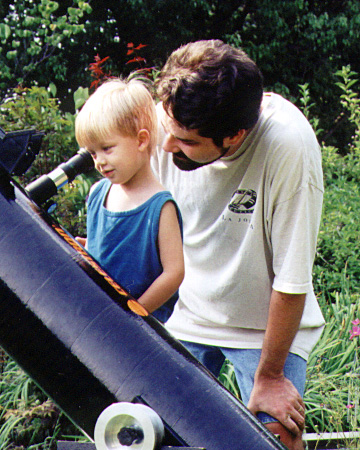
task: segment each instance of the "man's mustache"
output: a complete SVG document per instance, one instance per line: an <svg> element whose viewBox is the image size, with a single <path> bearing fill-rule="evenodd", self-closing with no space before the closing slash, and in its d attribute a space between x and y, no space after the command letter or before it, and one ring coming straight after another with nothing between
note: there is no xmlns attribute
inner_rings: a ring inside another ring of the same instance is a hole
<svg viewBox="0 0 360 450"><path fill-rule="evenodd" d="M228 152L229 148L230 147L222 147L221 152L219 156L213 160L206 162L202 163L194 161L189 158L181 151L177 152L178 153L173 153L173 161L176 166L181 170L186 171L191 171L207 165L212 163L216 161L222 157Z"/></svg>

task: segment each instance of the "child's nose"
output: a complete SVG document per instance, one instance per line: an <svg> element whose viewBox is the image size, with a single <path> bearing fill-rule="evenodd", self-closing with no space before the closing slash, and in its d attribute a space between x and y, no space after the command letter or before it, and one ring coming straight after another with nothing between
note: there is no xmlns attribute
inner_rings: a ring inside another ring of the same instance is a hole
<svg viewBox="0 0 360 450"><path fill-rule="evenodd" d="M95 159L95 163L96 167L98 167L102 166L106 163L106 159L104 155L102 154L97 154Z"/></svg>

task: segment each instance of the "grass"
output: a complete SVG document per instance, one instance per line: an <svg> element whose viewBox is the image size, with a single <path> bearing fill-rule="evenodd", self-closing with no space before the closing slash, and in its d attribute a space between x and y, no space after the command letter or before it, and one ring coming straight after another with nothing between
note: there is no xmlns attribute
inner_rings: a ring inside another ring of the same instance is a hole
<svg viewBox="0 0 360 450"><path fill-rule="evenodd" d="M350 339L350 332L353 326L352 321L360 317L360 296L354 300L350 290L349 280L344 272L343 277L343 288L340 293L336 293L334 301L322 309L326 320L326 326L321 338L309 358L306 390L304 398L307 411L307 429L311 432L329 432L358 431L360 422L360 410L359 405L360 387L359 338Z"/></svg>
<svg viewBox="0 0 360 450"><path fill-rule="evenodd" d="M5 355L3 355L3 363L0 380L0 449L3 450L52 450L56 449L56 443L57 439L67 433L75 432L75 434L80 434L70 422L36 385L18 366L13 360Z"/></svg>

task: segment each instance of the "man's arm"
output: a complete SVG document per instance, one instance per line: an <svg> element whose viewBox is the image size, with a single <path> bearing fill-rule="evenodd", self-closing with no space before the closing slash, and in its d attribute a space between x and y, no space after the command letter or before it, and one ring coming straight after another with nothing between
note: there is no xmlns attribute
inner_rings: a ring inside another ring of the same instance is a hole
<svg viewBox="0 0 360 450"><path fill-rule="evenodd" d="M260 411L265 412L274 417L288 430L295 435L300 435L304 427L305 420L304 415L304 403L299 393L290 381L284 377L283 368L291 345L298 330L304 307L305 299L305 294L286 294L272 290L268 321L259 365L255 375L254 387L247 407L255 414Z"/></svg>

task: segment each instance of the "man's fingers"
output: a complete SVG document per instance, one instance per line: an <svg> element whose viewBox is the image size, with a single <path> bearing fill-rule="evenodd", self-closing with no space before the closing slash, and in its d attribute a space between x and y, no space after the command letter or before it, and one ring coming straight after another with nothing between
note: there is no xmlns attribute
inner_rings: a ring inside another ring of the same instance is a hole
<svg viewBox="0 0 360 450"><path fill-rule="evenodd" d="M280 421L284 427L288 429L291 433L295 435L301 434L305 427L305 420L304 415L299 412L295 410L290 414L288 414Z"/></svg>
<svg viewBox="0 0 360 450"><path fill-rule="evenodd" d="M299 434L300 430L296 423L295 422L290 415L287 415L281 422L284 427L295 436Z"/></svg>

